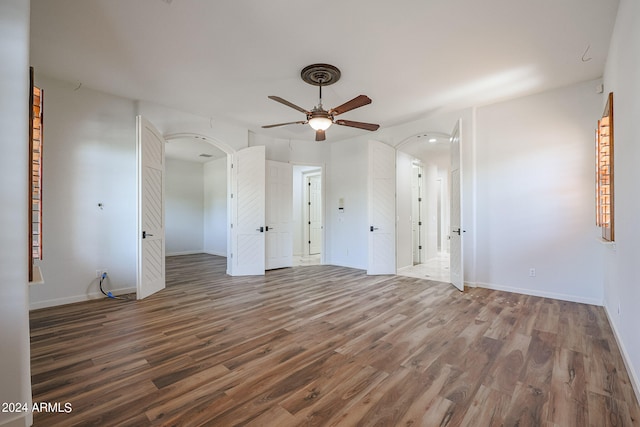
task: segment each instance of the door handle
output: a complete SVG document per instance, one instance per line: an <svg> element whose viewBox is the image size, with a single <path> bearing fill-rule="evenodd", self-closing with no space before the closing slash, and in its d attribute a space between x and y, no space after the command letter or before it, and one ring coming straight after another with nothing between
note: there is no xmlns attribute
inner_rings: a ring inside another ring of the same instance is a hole
<svg viewBox="0 0 640 427"><path fill-rule="evenodd" d="M370 231L373 232L375 230L379 230L379 229L378 227L370 226Z"/></svg>
<svg viewBox="0 0 640 427"><path fill-rule="evenodd" d="M142 238L144 239L148 236L153 236L153 234L148 233L145 231L143 231L142 234Z"/></svg>
<svg viewBox="0 0 640 427"><path fill-rule="evenodd" d="M256 231L258 231L262 233L263 231L264 233L264 227L262 226L256 229Z"/></svg>
<svg viewBox="0 0 640 427"><path fill-rule="evenodd" d="M452 233L457 233L459 235L461 234L461 230L462 229L458 228L454 230L452 230Z"/></svg>
<svg viewBox="0 0 640 427"><path fill-rule="evenodd" d="M268 226L266 226L265 229L265 231L269 231L270 229L273 230L274 230L274 227L271 227L271 228Z"/></svg>

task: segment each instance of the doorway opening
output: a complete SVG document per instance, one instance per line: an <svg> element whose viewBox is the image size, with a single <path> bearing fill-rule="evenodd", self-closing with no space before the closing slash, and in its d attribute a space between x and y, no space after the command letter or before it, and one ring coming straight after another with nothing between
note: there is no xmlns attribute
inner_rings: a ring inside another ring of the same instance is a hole
<svg viewBox="0 0 640 427"><path fill-rule="evenodd" d="M399 144L397 160L398 174L397 205L398 219L398 275L413 277L450 283L450 264L449 227L450 200L449 179L451 158L450 151L450 135L436 132L426 132L413 136Z"/></svg>
<svg viewBox="0 0 640 427"><path fill-rule="evenodd" d="M202 135L192 134L174 134L165 136L166 179L165 192L165 204L166 256L205 253L227 258L229 245L228 226L229 219L228 192L228 162L233 150L225 144Z"/></svg>
<svg viewBox="0 0 640 427"><path fill-rule="evenodd" d="M321 165L293 165L293 218L294 222L293 243L293 265L318 265L324 262L324 201L323 170Z"/></svg>

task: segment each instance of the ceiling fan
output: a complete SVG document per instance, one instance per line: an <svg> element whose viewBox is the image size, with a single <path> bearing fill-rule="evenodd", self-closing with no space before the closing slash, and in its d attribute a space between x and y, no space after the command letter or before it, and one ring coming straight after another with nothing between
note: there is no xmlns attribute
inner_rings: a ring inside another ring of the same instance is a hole
<svg viewBox="0 0 640 427"><path fill-rule="evenodd" d="M261 128L270 128L294 124L309 124L316 132L316 141L325 141L325 131L333 124L357 128L371 131L375 131L379 128L379 124L374 124L340 119L336 121L335 116L336 116L371 103L371 99L365 95L360 95L335 108L325 110L322 105L322 87L333 84L339 80L341 73L337 67L327 64L315 64L305 67L301 72L301 78L307 83L314 85L319 86L319 102L310 112L278 96L268 96L268 98L283 104L299 111L306 115L306 120L282 123L263 126Z"/></svg>

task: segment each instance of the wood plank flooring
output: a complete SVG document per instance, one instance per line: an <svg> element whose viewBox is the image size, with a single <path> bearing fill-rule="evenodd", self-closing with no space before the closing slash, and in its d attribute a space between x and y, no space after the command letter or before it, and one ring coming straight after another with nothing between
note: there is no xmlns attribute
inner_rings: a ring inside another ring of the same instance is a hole
<svg viewBox="0 0 640 427"><path fill-rule="evenodd" d="M97 300L31 312L33 402L70 402L72 412L34 413L35 426L202 426L492 426L595 427L640 425L640 410L604 311L600 307L482 289L471 289L462 294L447 284L399 276L367 277L363 271L333 266L307 266L270 271L263 277L226 277L224 258L207 255L191 255L167 258L167 289L142 301Z"/></svg>

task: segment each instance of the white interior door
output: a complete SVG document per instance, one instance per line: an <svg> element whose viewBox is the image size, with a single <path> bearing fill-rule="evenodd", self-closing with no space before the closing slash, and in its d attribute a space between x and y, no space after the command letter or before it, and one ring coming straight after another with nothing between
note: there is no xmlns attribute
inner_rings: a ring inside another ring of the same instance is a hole
<svg viewBox="0 0 640 427"><path fill-rule="evenodd" d="M322 215L321 182L321 175L313 175L307 176L308 204L307 202L308 214L308 249L309 255L316 255L321 253L322 247Z"/></svg>
<svg viewBox="0 0 640 427"><path fill-rule="evenodd" d="M371 275L382 274L396 274L396 255L395 218L396 200L395 196L396 184L396 156L395 149L383 143L376 141L369 141L368 159L369 169L369 183L368 187L369 213L368 265L367 274Z"/></svg>
<svg viewBox="0 0 640 427"><path fill-rule="evenodd" d="M137 150L138 223L137 254L137 298L142 299L165 288L165 228L164 205L164 173L165 167L164 160L165 141L161 135L150 122L141 116L136 116Z"/></svg>
<svg viewBox="0 0 640 427"><path fill-rule="evenodd" d="M464 233L462 221L462 202L461 145L460 131L461 126L461 122L459 119L451 135L451 177L450 181L451 189L450 195L451 199L450 204L450 279L452 284L462 292L464 289L463 250L463 235Z"/></svg>
<svg viewBox="0 0 640 427"><path fill-rule="evenodd" d="M266 225L265 229L266 255L265 263L267 270L293 266L293 260L293 170L291 164L267 160L266 165Z"/></svg>
<svg viewBox="0 0 640 427"><path fill-rule="evenodd" d="M265 146L253 146L234 152L231 170L231 236L231 265L230 274L235 276L244 275L264 275L265 267Z"/></svg>

